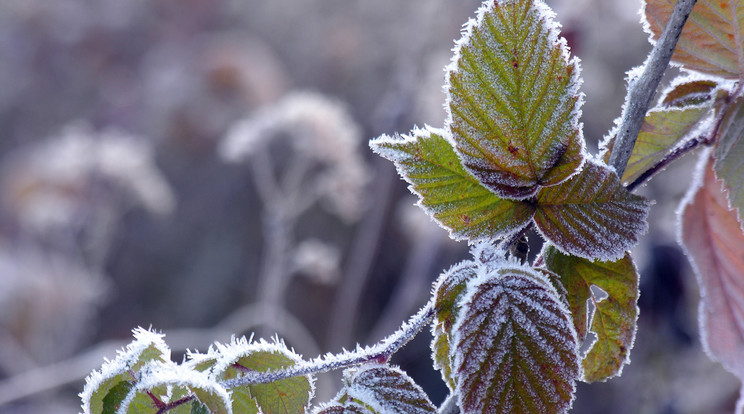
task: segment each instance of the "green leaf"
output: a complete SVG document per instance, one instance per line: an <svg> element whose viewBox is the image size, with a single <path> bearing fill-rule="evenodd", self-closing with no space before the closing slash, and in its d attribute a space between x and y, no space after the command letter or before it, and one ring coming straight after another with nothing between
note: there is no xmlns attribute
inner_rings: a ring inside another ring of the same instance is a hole
<svg viewBox="0 0 744 414"><path fill-rule="evenodd" d="M103 400L102 414L115 414L124 399L128 394L132 387L132 383L127 381L122 381L110 388Z"/></svg>
<svg viewBox="0 0 744 414"><path fill-rule="evenodd" d="M624 253L636 244L640 236L646 231L648 226L646 220L650 203L642 197L632 194L622 187L615 173L597 161L592 160L587 162L580 173L560 185L541 189L537 197L537 210L534 219L541 234L565 253L590 259L613 260L623 257Z"/></svg>
<svg viewBox="0 0 744 414"><path fill-rule="evenodd" d="M163 335L140 328L133 330L134 340L124 349L117 352L117 357L105 363L100 370L94 371L86 378L86 384L81 395L83 413L88 414L96 414L104 412L104 400L112 389L126 387L121 383L129 383L135 379L137 374L144 365L151 361L170 361L170 350L163 340Z"/></svg>
<svg viewBox="0 0 744 414"><path fill-rule="evenodd" d="M744 107L744 99L739 99L730 108L722 123L721 132L714 153L715 161L714 165L716 176L723 181L723 185L726 191L726 196L730 208L736 211L739 222L744 230Z"/></svg>
<svg viewBox="0 0 744 414"><path fill-rule="evenodd" d="M191 407L190 414L210 414L209 409L203 404L198 401L193 401Z"/></svg>
<svg viewBox="0 0 744 414"><path fill-rule="evenodd" d="M251 390L247 387L238 387L231 390L232 407L233 413L248 414L256 414L261 413L257 400L251 395Z"/></svg>
<svg viewBox="0 0 744 414"><path fill-rule="evenodd" d="M583 162L583 138L578 122L582 100L579 91L579 67L576 59L570 59L565 40L558 37L558 26L552 21L553 14L542 1L533 0L485 1L476 18L467 24L463 37L457 42L454 60L448 69L446 86L449 115L446 125L451 133L464 166L489 189L504 197L519 199L531 197L537 192L538 186L550 186L560 183L578 170Z"/></svg>
<svg viewBox="0 0 744 414"><path fill-rule="evenodd" d="M430 128L424 129L417 129L409 136L392 138L384 136L372 141L370 145L375 152L394 162L400 175L410 184L410 190L419 196L420 206L442 226L448 230L455 240L490 240L511 234L523 228L529 221L535 208L529 204L500 198L484 187L462 167L460 160L451 145L445 137L445 131Z"/></svg>
<svg viewBox="0 0 744 414"><path fill-rule="evenodd" d="M560 280L568 293L567 297L575 326L580 340L586 336L587 313L587 300L591 299L595 309L590 330L598 337L583 359L584 381L590 382L601 381L620 375L624 365L630 362L630 354L636 333L638 312L637 302L639 293L639 276L630 255L626 254L622 259L612 262L591 261L581 258L562 254L554 246L547 246L542 254L547 268L560 275ZM598 298L591 290L591 285L600 288L607 296Z"/></svg>
<svg viewBox="0 0 744 414"><path fill-rule="evenodd" d="M445 382L452 391L456 388L456 380L452 374L450 351L452 329L459 311L458 303L464 294L468 281L476 277L476 263L471 261L464 261L448 270L440 276L436 284L434 294L435 298L434 307L436 314L434 323L432 328L433 338L431 346L432 350L432 358L434 362L434 367L440 371Z"/></svg>
<svg viewBox="0 0 744 414"><path fill-rule="evenodd" d="M180 400L185 397L193 394L201 404L206 406L211 414L232 414L230 396L225 388L212 377L206 373L197 371L186 365L178 365L170 361L165 362L153 361L143 367L138 381L124 400L118 412L120 414L133 414L156 413L159 409L153 396L159 400L157 403L169 404ZM193 405L183 401L175 411L171 410L168 412L190 412Z"/></svg>
<svg viewBox="0 0 744 414"><path fill-rule="evenodd" d="M407 374L396 367L373 363L361 367L354 372L349 385L343 391L352 399L380 414L394 413L417 414L429 414L437 412L436 408L430 401L426 394Z"/></svg>
<svg viewBox="0 0 744 414"><path fill-rule="evenodd" d="M565 413L570 407L575 389L575 381L580 375L578 343L568 310L551 284L542 274L527 267L504 261L499 269L488 272L481 272L481 276L471 282L455 327L454 367L458 378L457 391L459 406L465 413Z"/></svg>
<svg viewBox="0 0 744 414"><path fill-rule="evenodd" d="M738 1L718 0L698 0L683 29L671 60L693 70L730 79L744 79L744 18L744 4ZM646 0L645 5L645 19L648 24L645 28L654 42L659 38L673 10L676 0Z"/></svg>
<svg viewBox="0 0 744 414"><path fill-rule="evenodd" d="M282 342L270 343L263 341L250 343L243 338L235 341L228 345L220 346L220 351L223 356L215 365L213 369L214 375L221 380L240 378L248 372L262 372L278 370L296 365L301 361L301 357L289 350ZM313 378L308 375L294 377L265 384L252 384L245 387L251 392L247 395L242 395L237 403L251 407L250 397L256 400L261 411L266 414L284 413L304 413L314 390ZM237 406L234 411L239 412Z"/></svg>
<svg viewBox="0 0 744 414"><path fill-rule="evenodd" d="M628 183L632 182L664 158L677 143L695 129L698 124L711 107L707 106L691 106L693 107L662 109L654 109L648 112L640 131L623 176L623 182Z"/></svg>

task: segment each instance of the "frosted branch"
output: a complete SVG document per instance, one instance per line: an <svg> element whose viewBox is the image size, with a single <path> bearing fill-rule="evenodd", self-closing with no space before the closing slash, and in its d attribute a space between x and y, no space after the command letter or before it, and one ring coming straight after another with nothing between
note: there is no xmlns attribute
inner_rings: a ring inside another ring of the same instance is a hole
<svg viewBox="0 0 744 414"><path fill-rule="evenodd" d="M353 351L345 351L339 354L327 354L280 371L258 372L252 372L240 378L225 381L221 385L228 389L251 384L269 383L293 377L317 373L326 372L363 364L372 361L386 362L396 352L411 340L421 329L432 321L435 313L432 299L419 312L414 315L395 332L379 343L367 348L358 347Z"/></svg>
<svg viewBox="0 0 744 414"><path fill-rule="evenodd" d="M608 163L615 168L618 177L622 177L646 114L657 88L668 65L684 25L697 0L678 0L669 21L645 63L642 74L637 78L630 81L616 140Z"/></svg>

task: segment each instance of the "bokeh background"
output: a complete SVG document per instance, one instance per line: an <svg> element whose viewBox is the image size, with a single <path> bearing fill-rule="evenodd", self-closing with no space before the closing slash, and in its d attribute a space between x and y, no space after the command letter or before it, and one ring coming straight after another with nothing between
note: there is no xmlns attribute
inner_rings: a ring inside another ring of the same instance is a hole
<svg viewBox="0 0 744 414"><path fill-rule="evenodd" d="M480 4L478 0L1 0L0 5L0 413L77 413L85 376L129 341L134 326L152 327L163 332L178 361L187 348L205 350L212 341L228 341L231 335L280 336L305 357L380 340L426 302L433 281L443 269L469 256L466 244L454 242L421 211L390 163L373 155L365 143L382 133L407 132L415 125L443 125L443 71L462 25ZM641 190L656 199L649 233L634 253L642 278L640 326L632 359L622 377L600 384L580 385L573 413L732 413L739 383L703 354L697 335L697 288L690 268L675 242L675 209L688 184L694 158L689 156ZM650 47L639 23L638 0L550 0L573 52L582 59L585 133L591 153L619 113L625 90L625 71L642 62ZM422 384L437 405L445 398L446 388L431 366L428 332L424 332L392 359ZM329 400L340 386L337 375L323 375L318 382L318 401Z"/></svg>

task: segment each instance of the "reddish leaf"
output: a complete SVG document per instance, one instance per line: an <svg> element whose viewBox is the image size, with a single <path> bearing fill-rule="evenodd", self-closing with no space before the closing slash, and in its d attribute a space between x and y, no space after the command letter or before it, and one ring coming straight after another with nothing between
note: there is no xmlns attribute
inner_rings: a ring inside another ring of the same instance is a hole
<svg viewBox="0 0 744 414"><path fill-rule="evenodd" d="M701 300L699 308L702 341L711 358L720 362L728 370L744 380L744 235L735 213L728 208L728 203L720 182L716 179L709 159L705 153L702 182L691 190L685 202L681 217L681 242L690 259L696 272L701 292Z"/></svg>
<svg viewBox="0 0 744 414"><path fill-rule="evenodd" d="M719 0L698 0L684 27L673 56L672 60L694 70L731 79L738 79L744 77L744 3L739 1ZM658 39L673 10L676 0L647 0L645 4L645 18L648 23L647 29L654 40Z"/></svg>

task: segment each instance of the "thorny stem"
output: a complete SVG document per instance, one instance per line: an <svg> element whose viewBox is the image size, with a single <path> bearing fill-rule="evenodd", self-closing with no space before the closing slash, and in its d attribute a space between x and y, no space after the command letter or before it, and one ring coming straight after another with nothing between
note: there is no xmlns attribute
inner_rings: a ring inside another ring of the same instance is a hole
<svg viewBox="0 0 744 414"><path fill-rule="evenodd" d="M646 62L641 76L630 81L620 125L618 129L618 134L610 156L609 164L615 168L618 177L622 177L626 167L639 132L652 99L670 60L684 25L697 0L678 0L673 12L665 28Z"/></svg>
<svg viewBox="0 0 744 414"><path fill-rule="evenodd" d="M290 368L276 371L260 372L251 372L242 377L225 381L221 385L228 389L254 384L270 383L293 377L330 371L359 365L369 362L386 362L396 352L406 344L425 326L429 324L435 316L433 297L420 311L413 316L397 331L376 345L364 349L360 348L354 351L345 351L337 355L320 356L313 360L298 364Z"/></svg>

